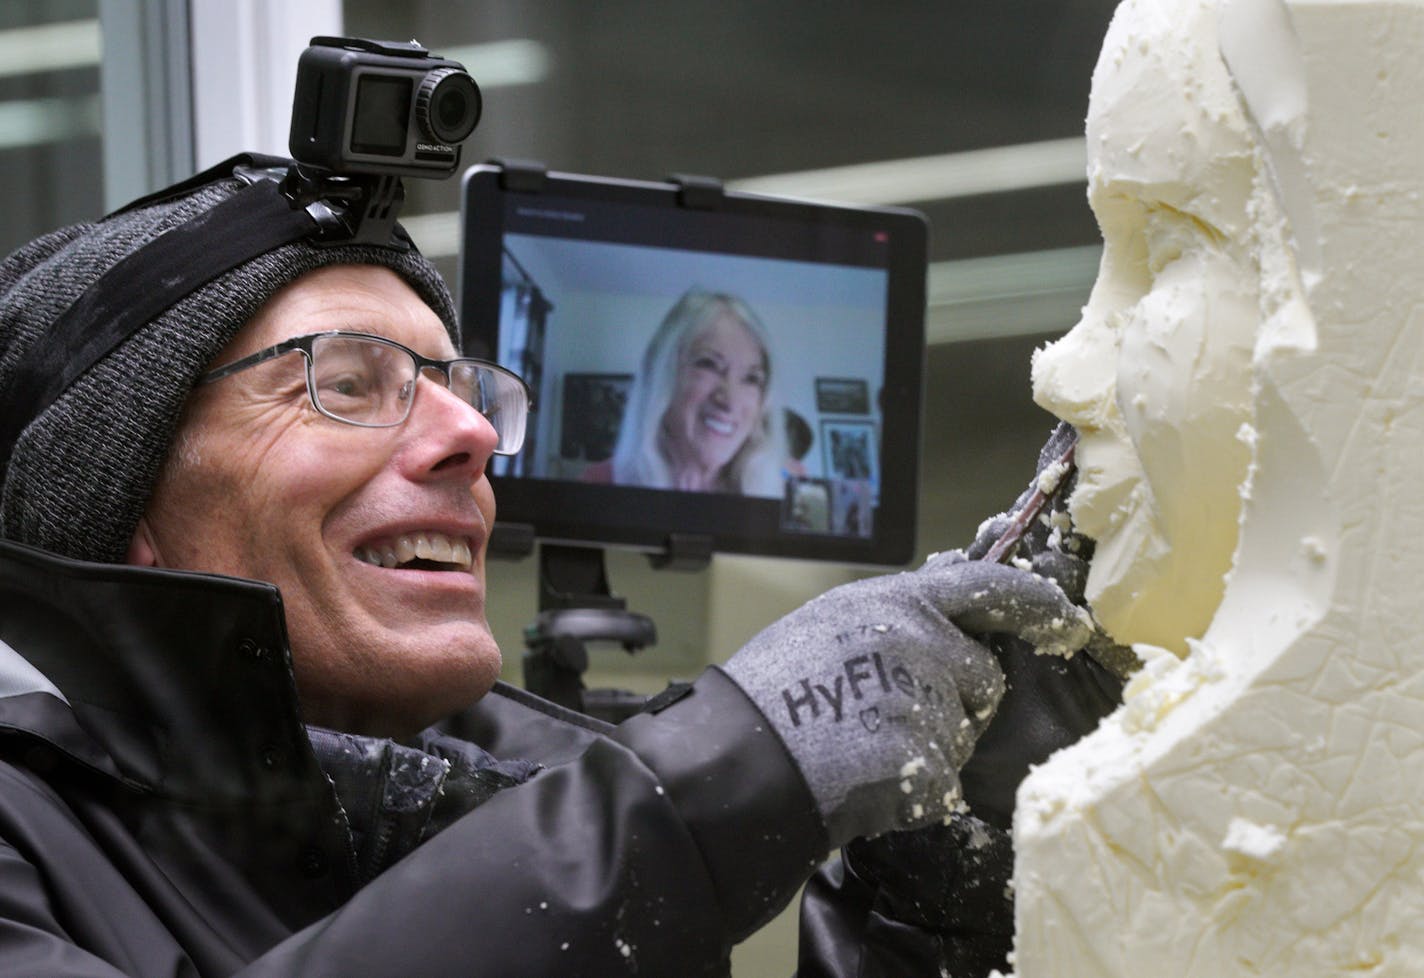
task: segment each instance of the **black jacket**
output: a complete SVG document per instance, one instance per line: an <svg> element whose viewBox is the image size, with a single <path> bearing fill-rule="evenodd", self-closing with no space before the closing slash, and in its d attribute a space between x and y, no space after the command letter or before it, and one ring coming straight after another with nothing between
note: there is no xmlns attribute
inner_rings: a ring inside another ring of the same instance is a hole
<svg viewBox="0 0 1424 978"><path fill-rule="evenodd" d="M785 905L826 851L811 796L781 745L738 689L714 668L669 706L607 729L502 685L451 727L497 756L538 761L545 769L523 784L502 790L363 887L356 884L351 833L299 719L279 594L264 584L213 576L74 562L0 541L0 973L29 976L403 976L725 975L729 949ZM853 974L859 950L847 947L844 973Z"/></svg>

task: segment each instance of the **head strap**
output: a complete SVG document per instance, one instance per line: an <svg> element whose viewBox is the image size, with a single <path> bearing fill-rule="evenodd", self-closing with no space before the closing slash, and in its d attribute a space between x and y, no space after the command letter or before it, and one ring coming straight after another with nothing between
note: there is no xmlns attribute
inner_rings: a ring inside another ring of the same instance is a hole
<svg viewBox="0 0 1424 978"><path fill-rule="evenodd" d="M0 472L7 466L13 447L26 426L48 408L80 375L172 305L236 266L280 246L313 233L315 223L304 209L294 209L275 181L261 179L200 216L174 228L124 258L102 275L57 319L53 328L29 349L18 364L11 384L0 396Z"/></svg>

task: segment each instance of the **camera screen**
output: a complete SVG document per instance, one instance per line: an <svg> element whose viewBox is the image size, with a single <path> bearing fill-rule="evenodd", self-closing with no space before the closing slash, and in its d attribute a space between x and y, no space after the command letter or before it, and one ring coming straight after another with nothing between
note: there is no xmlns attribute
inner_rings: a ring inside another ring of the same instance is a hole
<svg viewBox="0 0 1424 978"><path fill-rule="evenodd" d="M402 156L406 148L408 119L410 114L412 81L407 77L367 72L361 75L357 83L354 113L351 129L351 151L362 154Z"/></svg>
<svg viewBox="0 0 1424 978"><path fill-rule="evenodd" d="M922 318L924 224L909 212L835 209L734 200L715 212L679 208L668 193L642 201L627 186L595 192L592 184L533 194L487 192L478 210L468 193L464 290L467 344L519 372L534 389L538 408L521 454L491 462L501 517L528 520L546 538L655 545L660 534L699 533L712 537L716 549L896 564L889 556L913 537ZM906 296L905 276L918 280L919 300Z"/></svg>

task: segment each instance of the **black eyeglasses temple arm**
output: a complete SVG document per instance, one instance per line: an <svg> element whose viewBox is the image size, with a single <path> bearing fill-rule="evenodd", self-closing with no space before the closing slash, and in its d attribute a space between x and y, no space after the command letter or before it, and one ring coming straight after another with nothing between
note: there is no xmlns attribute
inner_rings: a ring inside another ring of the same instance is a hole
<svg viewBox="0 0 1424 978"><path fill-rule="evenodd" d="M226 377L247 368L284 354L294 349L303 349L299 341L305 338L300 337L262 350L222 367L213 370L200 376L197 381L199 385L209 383Z"/></svg>

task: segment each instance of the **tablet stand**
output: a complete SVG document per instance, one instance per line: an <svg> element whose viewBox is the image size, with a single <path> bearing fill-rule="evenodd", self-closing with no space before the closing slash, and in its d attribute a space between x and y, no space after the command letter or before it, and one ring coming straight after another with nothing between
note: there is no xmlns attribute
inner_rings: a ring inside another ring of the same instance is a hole
<svg viewBox="0 0 1424 978"><path fill-rule="evenodd" d="M610 591L602 547L539 544L540 612L524 632L523 674L525 688L545 699L615 724L639 711L647 700L644 695L622 689L588 689L582 679L589 666L588 643L598 641L617 642L629 655L656 643L656 628L650 617L626 610L626 600ZM707 566L711 553L711 539L692 535L672 535L663 551L649 556L655 568L696 569Z"/></svg>

